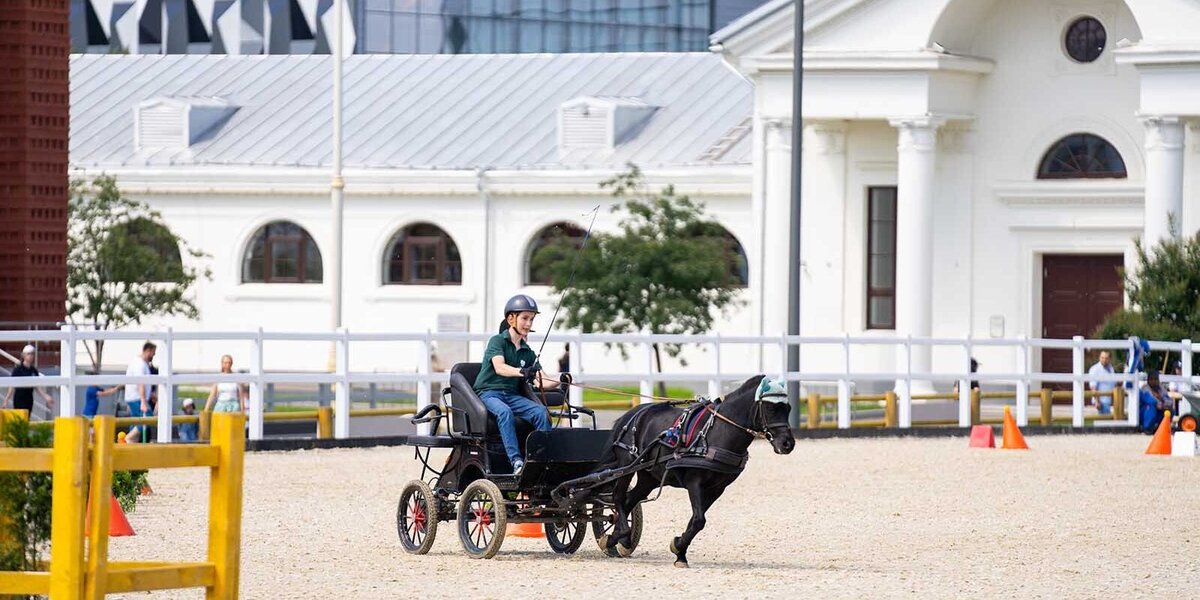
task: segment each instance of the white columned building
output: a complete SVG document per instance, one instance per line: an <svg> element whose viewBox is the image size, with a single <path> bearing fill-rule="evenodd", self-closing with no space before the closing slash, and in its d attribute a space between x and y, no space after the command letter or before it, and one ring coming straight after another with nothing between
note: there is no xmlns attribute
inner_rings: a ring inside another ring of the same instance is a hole
<svg viewBox="0 0 1200 600"><path fill-rule="evenodd" d="M1167 237L1177 237L1182 225L1184 180L1184 122L1177 116L1154 116L1141 118L1145 128L1145 146L1147 178L1145 196L1145 220L1143 240L1150 246Z"/></svg>

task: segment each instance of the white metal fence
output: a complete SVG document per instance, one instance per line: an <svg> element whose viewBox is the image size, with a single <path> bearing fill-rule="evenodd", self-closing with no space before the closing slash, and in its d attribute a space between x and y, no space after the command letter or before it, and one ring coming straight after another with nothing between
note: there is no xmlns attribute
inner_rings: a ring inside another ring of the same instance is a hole
<svg viewBox="0 0 1200 600"><path fill-rule="evenodd" d="M883 382L894 385L898 398L898 423L901 428L912 427L913 382L959 381L958 422L965 427L971 423L969 381L1014 386L1017 398L1027 399L1032 385L1067 382L1072 388L1072 425L1084 426L1084 390L1089 381L1136 385L1137 374L1088 375L1084 360L1086 350L1126 350L1130 345L1129 340L1047 339L1026 338L998 339L886 337L732 336L710 335L554 334L549 340L570 345L570 370L578 382L637 383L643 395L652 395L656 381L706 383L711 396L721 395L723 383L748 378L756 373L722 370L721 347L732 344L773 348L779 359L778 369L766 369L769 375L803 383L823 382L837 386L837 427L851 427L851 387L857 382ZM159 385L159 407L174 407L174 386L232 382L249 386L249 439L263 438L264 390L268 384L325 384L334 386L335 438L350 437L350 389L353 384L415 384L418 409L431 402L431 385L446 383L450 374L431 369L430 351L434 342L484 342L491 333L374 333L339 330L335 332L278 332L96 331L65 326L59 331L0 331L0 343L58 342L62 365L76 365L77 345L85 341L102 340L155 341L158 345L158 376L78 375L75 369L65 369L63 375L38 378L0 378L0 392L12 387L51 386L60 387L59 415L77 415L76 390L78 386L132 384ZM171 359L175 343L197 341L248 341L252 348L248 372L227 374L176 372ZM356 342L412 342L421 346L416 372L356 372L349 369L350 347ZM310 342L325 352L332 345L336 352L333 372L319 373L264 369L264 343L273 341ZM653 346L656 342L709 347L715 354L715 370L703 373L655 373ZM582 361L582 344L632 344L642 349L645 370L621 373L591 372ZM961 350L962 369L949 372L915 373L911 367L913 348L956 347ZM905 368L899 372L851 370L851 360L855 347L891 346ZM842 369L806 370L803 360L798 371L787 371L787 349L794 344L806 351L815 347L840 353ZM983 347L1006 348L1015 353L1016 371L1009 373L972 373L968 367L974 350ZM1180 342L1150 341L1151 350L1176 352L1182 360L1182 376L1163 376L1161 381L1195 385L1191 364L1198 345L1184 339ZM1073 356L1071 373L1033 372L1030 367L1034 350L1069 349ZM158 440L171 442L171 411L162 410L158 416ZM1137 425L1137 393L1126 394L1128 424ZM1028 401L1015 402L1017 423L1028 424ZM582 404L582 389L571 388L570 403Z"/></svg>

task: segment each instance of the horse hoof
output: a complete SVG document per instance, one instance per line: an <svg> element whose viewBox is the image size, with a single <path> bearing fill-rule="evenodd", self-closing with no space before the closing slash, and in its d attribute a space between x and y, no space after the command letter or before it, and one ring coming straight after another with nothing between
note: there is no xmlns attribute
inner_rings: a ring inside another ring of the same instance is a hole
<svg viewBox="0 0 1200 600"><path fill-rule="evenodd" d="M607 533L599 538L598 543L600 547L607 549L611 548L610 541L610 537Z"/></svg>
<svg viewBox="0 0 1200 600"><path fill-rule="evenodd" d="M626 547L623 543L617 542L616 547L617 553L622 557L630 557L633 553L633 549Z"/></svg>
<svg viewBox="0 0 1200 600"><path fill-rule="evenodd" d="M679 554L676 543L676 539L672 539L669 545L669 550L672 554L677 555Z"/></svg>
<svg viewBox="0 0 1200 600"><path fill-rule="evenodd" d="M685 568L683 569L689 568L689 566L688 562L680 560L678 560L674 562L674 566L677 568Z"/></svg>

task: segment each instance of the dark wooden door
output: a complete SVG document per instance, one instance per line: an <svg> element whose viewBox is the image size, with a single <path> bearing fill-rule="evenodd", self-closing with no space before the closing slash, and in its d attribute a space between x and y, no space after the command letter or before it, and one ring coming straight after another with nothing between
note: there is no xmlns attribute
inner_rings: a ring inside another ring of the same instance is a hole
<svg viewBox="0 0 1200 600"><path fill-rule="evenodd" d="M1043 259L1042 306L1042 338L1069 339L1077 335L1090 336L1109 314L1123 306L1123 286L1117 269L1123 266L1123 255L1044 255ZM1047 350L1042 352L1042 371L1054 373L1070 373L1072 369L1072 352L1068 350Z"/></svg>

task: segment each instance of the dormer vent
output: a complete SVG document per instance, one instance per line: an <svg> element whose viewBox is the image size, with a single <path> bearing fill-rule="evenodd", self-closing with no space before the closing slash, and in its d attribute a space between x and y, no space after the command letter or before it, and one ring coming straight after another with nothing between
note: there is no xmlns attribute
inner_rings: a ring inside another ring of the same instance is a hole
<svg viewBox="0 0 1200 600"><path fill-rule="evenodd" d="M152 98L141 102L135 107L135 124L134 131L136 148L140 151L149 151L165 149L184 149L207 137L223 124L237 111L238 107L221 98L211 97L185 97L169 96Z"/></svg>
<svg viewBox="0 0 1200 600"><path fill-rule="evenodd" d="M578 149L599 149L610 150L636 136L658 108L637 98L627 97L598 97L589 96L572 99L559 106L559 129L558 144L560 153Z"/></svg>

